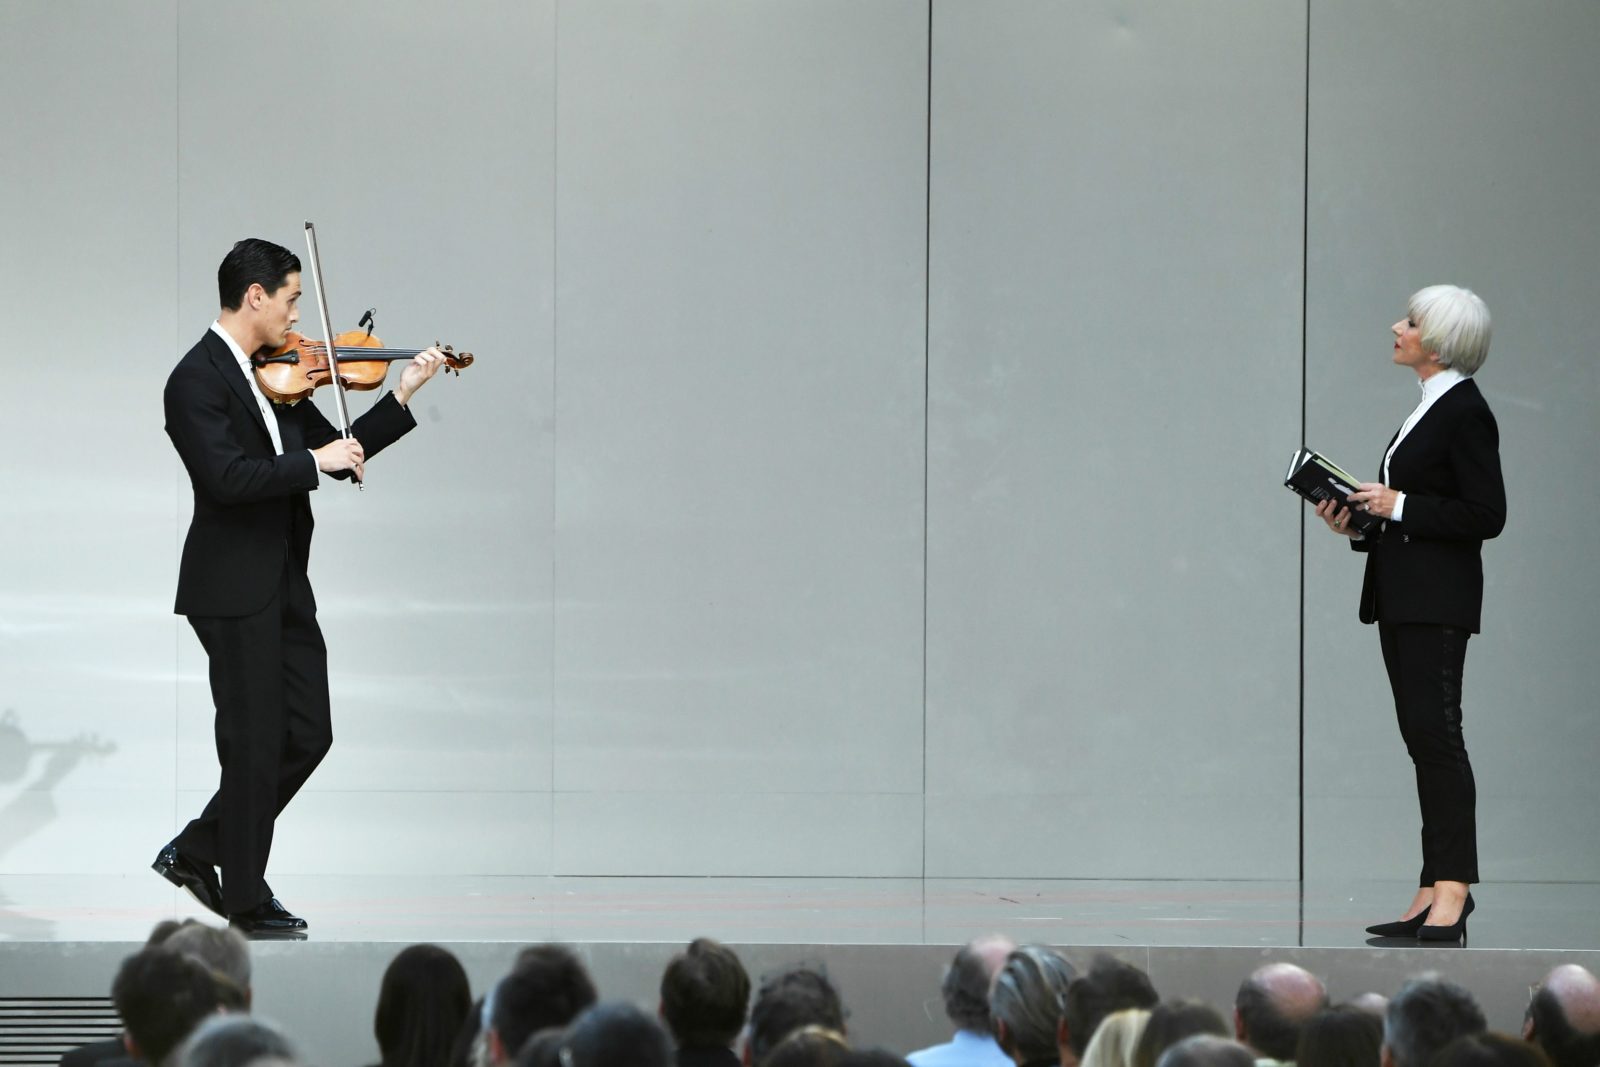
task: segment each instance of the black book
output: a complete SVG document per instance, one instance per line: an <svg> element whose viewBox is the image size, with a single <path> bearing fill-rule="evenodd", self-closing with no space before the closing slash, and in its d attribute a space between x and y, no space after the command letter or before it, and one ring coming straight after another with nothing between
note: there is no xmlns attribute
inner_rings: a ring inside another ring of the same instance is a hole
<svg viewBox="0 0 1600 1067"><path fill-rule="evenodd" d="M1349 522L1356 531L1366 534L1383 521L1377 516L1352 508L1348 498L1359 487L1360 481L1326 458L1312 450L1301 448L1294 453L1283 484L1314 505L1329 499L1335 500L1339 507L1349 508Z"/></svg>

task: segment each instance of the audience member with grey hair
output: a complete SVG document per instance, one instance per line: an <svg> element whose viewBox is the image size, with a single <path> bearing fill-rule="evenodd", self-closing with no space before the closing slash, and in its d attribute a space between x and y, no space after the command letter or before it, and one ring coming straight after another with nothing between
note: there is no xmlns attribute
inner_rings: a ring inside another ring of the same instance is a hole
<svg viewBox="0 0 1600 1067"><path fill-rule="evenodd" d="M1430 973L1408 980L1390 1001L1385 1018L1381 1067L1426 1067L1434 1055L1458 1037L1484 1032L1487 1028L1484 1014L1470 993L1460 986Z"/></svg>
<svg viewBox="0 0 1600 1067"><path fill-rule="evenodd" d="M1018 1067L1059 1067L1062 1061L1061 1022L1064 999L1069 986L1077 976L1075 968L1059 953L1045 946L1027 945L1011 952L995 980L990 996L990 1008L999 1044Z"/></svg>
<svg viewBox="0 0 1600 1067"><path fill-rule="evenodd" d="M1328 994L1322 982L1303 968L1291 963L1277 962L1258 967L1238 988L1233 1017L1234 1035L1239 1042L1250 1048L1263 1060L1288 1063L1294 1060L1301 1028L1308 1019L1328 1006Z"/></svg>
<svg viewBox="0 0 1600 1067"><path fill-rule="evenodd" d="M1171 1046L1162 1054L1157 1062L1157 1067L1255 1067L1256 1058L1248 1048L1238 1042L1210 1034L1199 1034L1184 1039Z"/></svg>
<svg viewBox="0 0 1600 1067"><path fill-rule="evenodd" d="M1568 964L1554 968L1533 991L1528 1005L1523 1028L1523 1038L1541 1047L1555 1067L1595 1067L1600 1064L1600 979L1580 965Z"/></svg>
<svg viewBox="0 0 1600 1067"><path fill-rule="evenodd" d="M199 922L186 922L170 935L163 945L169 950L193 957L208 967L220 981L223 997L229 1010L248 1012L252 1001L252 975L248 944L242 935L232 928L213 927Z"/></svg>
<svg viewBox="0 0 1600 1067"><path fill-rule="evenodd" d="M971 940L958 951L946 971L942 986L944 1012L957 1029L950 1041L911 1053L906 1059L914 1067L1009 1067L1011 1060L994 1039L988 998L995 978L1016 946L1010 939L999 935L992 935Z"/></svg>
<svg viewBox="0 0 1600 1067"><path fill-rule="evenodd" d="M298 1055L292 1044L276 1025L255 1017L243 1015L218 1015L210 1018L200 1025L183 1045L177 1057L177 1067L250 1067L263 1059L297 1063Z"/></svg>

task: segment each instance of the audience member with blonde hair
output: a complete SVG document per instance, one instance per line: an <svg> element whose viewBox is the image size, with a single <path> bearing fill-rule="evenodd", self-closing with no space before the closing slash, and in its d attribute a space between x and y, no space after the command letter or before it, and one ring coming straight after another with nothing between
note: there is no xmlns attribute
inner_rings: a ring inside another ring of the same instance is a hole
<svg viewBox="0 0 1600 1067"><path fill-rule="evenodd" d="M1115 1012L1103 1019L1095 1030L1080 1061L1080 1067L1131 1067L1133 1057L1151 1013L1148 1009L1134 1008Z"/></svg>

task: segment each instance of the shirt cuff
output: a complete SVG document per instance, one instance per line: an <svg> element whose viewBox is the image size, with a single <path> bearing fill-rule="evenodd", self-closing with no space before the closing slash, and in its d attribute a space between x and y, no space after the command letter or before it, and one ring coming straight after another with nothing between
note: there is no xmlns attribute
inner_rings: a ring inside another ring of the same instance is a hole
<svg viewBox="0 0 1600 1067"><path fill-rule="evenodd" d="M1402 521L1402 514L1405 497L1404 492L1397 492L1395 503L1389 521L1394 522L1398 522Z"/></svg>

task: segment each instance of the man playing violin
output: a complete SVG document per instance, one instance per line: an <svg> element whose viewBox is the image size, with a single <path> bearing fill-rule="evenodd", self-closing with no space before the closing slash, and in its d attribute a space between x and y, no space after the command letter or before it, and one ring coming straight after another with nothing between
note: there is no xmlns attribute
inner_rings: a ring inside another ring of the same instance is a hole
<svg viewBox="0 0 1600 1067"><path fill-rule="evenodd" d="M293 934L307 925L278 902L264 879L276 819L332 746L326 651L306 570L314 521L308 497L323 477L361 479L365 462L417 425L407 406L413 394L445 364L438 348L425 349L405 366L398 385L355 422L347 439L308 401L289 406L268 404L258 385L249 356L281 347L299 317L300 259L285 247L249 238L234 245L217 270L221 308L217 321L172 370L164 392L165 427L193 483L194 509L180 564L175 612L186 616L208 655L221 785L200 814L158 854L153 869L246 932Z"/></svg>

